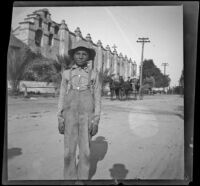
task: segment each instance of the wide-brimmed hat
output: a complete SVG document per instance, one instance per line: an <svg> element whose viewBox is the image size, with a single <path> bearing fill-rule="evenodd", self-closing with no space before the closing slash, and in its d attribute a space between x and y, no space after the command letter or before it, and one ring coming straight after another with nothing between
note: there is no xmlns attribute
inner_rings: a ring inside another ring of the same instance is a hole
<svg viewBox="0 0 200 186"><path fill-rule="evenodd" d="M68 53L69 55L72 59L74 54L77 50L81 49L85 49L84 50L88 51L89 56L89 60L94 60L94 58L96 54L95 50L91 48L89 44L88 43L81 40L77 42L72 47L69 51L68 49Z"/></svg>

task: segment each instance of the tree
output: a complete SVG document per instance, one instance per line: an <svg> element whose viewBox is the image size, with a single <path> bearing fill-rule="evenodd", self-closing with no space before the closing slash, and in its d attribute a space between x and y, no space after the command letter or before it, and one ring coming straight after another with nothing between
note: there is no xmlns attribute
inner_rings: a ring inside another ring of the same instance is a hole
<svg viewBox="0 0 200 186"><path fill-rule="evenodd" d="M67 56L58 56L57 54L57 60L50 59L45 57L41 55L41 56L38 57L27 67L26 72L24 78L24 80L43 81L47 82L48 83L52 82L53 83L57 86L59 85L61 81L62 73L65 69L67 69L71 67L72 63L69 57Z"/></svg>
<svg viewBox="0 0 200 186"><path fill-rule="evenodd" d="M146 77L143 82L143 85L148 85L148 87L153 88L151 87L155 87L155 80L153 76L149 76L151 77Z"/></svg>
<svg viewBox="0 0 200 186"><path fill-rule="evenodd" d="M52 82L52 74L54 74L55 69L53 67L54 60L41 56L38 56L38 57L34 59L30 65L28 66L27 67L25 71L24 80L42 81L47 82Z"/></svg>
<svg viewBox="0 0 200 186"><path fill-rule="evenodd" d="M65 60L67 59L65 56L65 58L61 56L58 57L57 60L47 58L41 55L35 59L26 69L26 74L25 72L24 80L38 81L42 81L47 83L53 83L55 87L55 95L57 95L57 91L59 87L62 77L62 73L64 70L64 69L69 67L68 65L69 61Z"/></svg>
<svg viewBox="0 0 200 186"><path fill-rule="evenodd" d="M100 77L102 83L102 87L103 87L108 83L110 82L111 78L113 75L108 73L111 71L108 69L104 70L106 71L100 71L100 75L101 79Z"/></svg>
<svg viewBox="0 0 200 186"><path fill-rule="evenodd" d="M148 59L150 60L144 60L143 65L143 82L145 82L145 79L148 78L153 77L155 81L155 82L154 86L159 88L161 87L165 87L169 86L170 80L169 76L167 75L163 75L161 71L154 63L152 59Z"/></svg>
<svg viewBox="0 0 200 186"><path fill-rule="evenodd" d="M170 79L169 75L163 75L163 80L164 78L163 83L163 87L168 87L170 83L171 79Z"/></svg>
<svg viewBox="0 0 200 186"><path fill-rule="evenodd" d="M106 69L105 71L100 71L99 74L100 78L100 82L102 85L102 92L104 95L104 90L106 86L111 80L114 75L115 74L110 74L110 69Z"/></svg>
<svg viewBox="0 0 200 186"><path fill-rule="evenodd" d="M11 89L12 93L17 93L19 90L19 83L21 79L22 81L25 71L26 67L30 64L37 55L31 51L28 47L22 44L22 46L12 45L10 44L8 48L7 59L7 79L10 81L11 85Z"/></svg>
<svg viewBox="0 0 200 186"><path fill-rule="evenodd" d="M62 74L65 69L67 69L71 68L74 63L73 62L69 56L67 55L57 55L57 60L54 60L52 64L53 66L54 72L53 70L52 77L52 81L56 87L57 90L59 88L62 77Z"/></svg>

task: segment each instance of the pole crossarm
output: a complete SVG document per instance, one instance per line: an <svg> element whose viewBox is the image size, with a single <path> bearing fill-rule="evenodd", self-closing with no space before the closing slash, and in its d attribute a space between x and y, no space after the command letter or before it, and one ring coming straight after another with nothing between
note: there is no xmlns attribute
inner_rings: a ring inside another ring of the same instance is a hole
<svg viewBox="0 0 200 186"><path fill-rule="evenodd" d="M164 75L166 75L166 66L170 65L169 64L165 62L166 63L162 63L162 66L164 66Z"/></svg>
<svg viewBox="0 0 200 186"><path fill-rule="evenodd" d="M141 38L138 38L137 42L146 43L146 42L150 42L149 38L143 38L145 37Z"/></svg>
<svg viewBox="0 0 200 186"><path fill-rule="evenodd" d="M140 40L149 40L148 36L147 38L143 37L141 38L137 38Z"/></svg>
<svg viewBox="0 0 200 186"><path fill-rule="evenodd" d="M146 40L148 41L142 40L141 41L137 41L137 42L146 43L151 41Z"/></svg>

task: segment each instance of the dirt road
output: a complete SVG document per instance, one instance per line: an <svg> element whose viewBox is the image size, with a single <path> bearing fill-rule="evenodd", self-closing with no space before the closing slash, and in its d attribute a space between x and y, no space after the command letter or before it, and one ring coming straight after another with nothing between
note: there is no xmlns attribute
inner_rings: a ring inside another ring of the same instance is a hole
<svg viewBox="0 0 200 186"><path fill-rule="evenodd" d="M111 179L115 178L120 179L183 179L184 173L184 131L183 108L183 98L177 95L156 95L152 96L147 96L142 100L120 101L111 101L103 97L102 106L102 114L98 134L93 138L91 146L91 165L90 176L92 180L99 179ZM8 180L58 180L63 179L63 158L64 154L63 147L63 136L58 133L56 113L57 107L57 98L38 98L34 100L19 98L18 99L8 98Z"/></svg>

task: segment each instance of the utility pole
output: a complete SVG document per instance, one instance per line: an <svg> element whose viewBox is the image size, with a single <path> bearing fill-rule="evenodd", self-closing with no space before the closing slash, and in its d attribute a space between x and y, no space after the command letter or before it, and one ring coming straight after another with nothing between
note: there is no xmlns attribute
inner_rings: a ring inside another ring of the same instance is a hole
<svg viewBox="0 0 200 186"><path fill-rule="evenodd" d="M168 66L168 63L162 63L162 66L164 66L164 77L166 74L166 66Z"/></svg>
<svg viewBox="0 0 200 186"><path fill-rule="evenodd" d="M164 77L166 74L166 66L168 66L168 63L164 62L166 63L162 63L162 66L164 66ZM163 87L163 90L165 94L165 87Z"/></svg>
<svg viewBox="0 0 200 186"><path fill-rule="evenodd" d="M150 42L149 38L143 38L145 37L141 38L138 38L137 42L140 43L142 43L142 50L141 59L140 74L140 90L139 88L140 96L142 96L141 95L142 91L141 93L142 84L142 80L143 66L143 60L144 48L144 44L148 42ZM141 99L142 97L139 98Z"/></svg>

